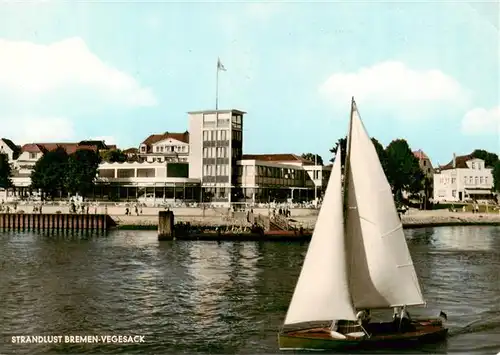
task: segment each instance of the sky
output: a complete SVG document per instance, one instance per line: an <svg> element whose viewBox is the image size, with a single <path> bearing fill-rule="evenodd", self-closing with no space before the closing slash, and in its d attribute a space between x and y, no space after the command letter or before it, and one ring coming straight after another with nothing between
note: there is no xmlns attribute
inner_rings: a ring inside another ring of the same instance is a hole
<svg viewBox="0 0 500 355"><path fill-rule="evenodd" d="M329 2L155 1L17 1L1 0L0 5L0 136L12 139L17 144L36 142L68 142L86 139L103 139L122 148L137 147L149 134L186 131L188 126L188 111L215 109L217 57L227 70L219 73L219 109L241 109L247 113L244 119L244 153L319 153L325 161L332 157L329 150L347 131L351 97L354 96L368 133L385 145L398 138L405 138L413 150L422 149L435 165L448 163L454 154L467 154L477 148L500 153L500 12L498 2L423 1L419 2Z"/></svg>

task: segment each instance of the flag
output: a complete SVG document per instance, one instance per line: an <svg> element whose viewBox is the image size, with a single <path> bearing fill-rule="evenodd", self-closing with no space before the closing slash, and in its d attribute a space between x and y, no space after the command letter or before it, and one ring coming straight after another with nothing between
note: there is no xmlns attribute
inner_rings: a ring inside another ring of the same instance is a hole
<svg viewBox="0 0 500 355"><path fill-rule="evenodd" d="M217 65L217 70L226 71L226 69L222 63L221 64L220 58L218 58Z"/></svg>

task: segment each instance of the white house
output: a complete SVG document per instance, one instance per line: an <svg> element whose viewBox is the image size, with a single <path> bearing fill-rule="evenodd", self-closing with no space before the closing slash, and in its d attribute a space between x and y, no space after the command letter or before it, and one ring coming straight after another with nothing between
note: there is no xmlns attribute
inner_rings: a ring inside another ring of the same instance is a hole
<svg viewBox="0 0 500 355"><path fill-rule="evenodd" d="M8 160L11 162L17 158L20 152L20 148L16 145L9 139L5 138L1 138L0 141L0 153L6 154L8 156Z"/></svg>
<svg viewBox="0 0 500 355"><path fill-rule="evenodd" d="M148 162L167 162L171 161L184 162L188 162L189 150L189 133L187 132L179 133L166 132L163 134L155 134L151 135L140 144L138 153L139 157Z"/></svg>
<svg viewBox="0 0 500 355"><path fill-rule="evenodd" d="M492 195L493 182L492 169L485 166L484 160L472 157L471 155L459 156L454 156L452 161L446 165L439 168L434 175L434 201L446 201L455 202L469 200L469 199L482 200L490 199Z"/></svg>

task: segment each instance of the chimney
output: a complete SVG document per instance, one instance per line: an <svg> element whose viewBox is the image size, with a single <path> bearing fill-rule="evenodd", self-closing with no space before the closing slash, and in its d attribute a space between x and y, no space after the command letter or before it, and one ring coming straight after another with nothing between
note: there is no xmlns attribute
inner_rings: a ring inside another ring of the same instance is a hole
<svg viewBox="0 0 500 355"><path fill-rule="evenodd" d="M453 167L455 170L456 166L456 155L457 154L453 153Z"/></svg>

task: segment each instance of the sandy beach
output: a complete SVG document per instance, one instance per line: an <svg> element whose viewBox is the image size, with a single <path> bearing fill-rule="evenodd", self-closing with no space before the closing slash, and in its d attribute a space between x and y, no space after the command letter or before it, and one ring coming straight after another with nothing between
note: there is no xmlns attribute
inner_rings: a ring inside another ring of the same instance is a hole
<svg viewBox="0 0 500 355"><path fill-rule="evenodd" d="M432 226L457 225L487 225L500 224L500 213L491 211L490 213L452 212L445 210L438 210L422 211L411 208L402 218L403 226L406 228ZM189 222L195 225L248 225L245 212L236 213L233 218L228 217L227 211L223 209L179 208L173 208L176 222ZM108 213L117 223L120 228L136 228L142 226L157 226L158 213L162 208L144 207L138 217L131 207L131 215L126 215L126 206L111 206L106 208L102 207L91 207L88 213ZM313 228L317 218L318 211L313 209L291 209L291 223L297 226L301 225L306 229ZM43 206L42 213L55 213L59 211L63 213L69 213L68 206ZM29 214L33 211L33 205L19 205L17 210L22 210ZM262 208L254 208L254 214L268 215L269 210Z"/></svg>

